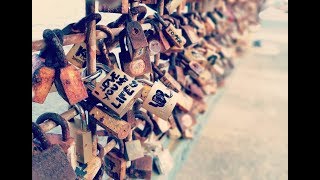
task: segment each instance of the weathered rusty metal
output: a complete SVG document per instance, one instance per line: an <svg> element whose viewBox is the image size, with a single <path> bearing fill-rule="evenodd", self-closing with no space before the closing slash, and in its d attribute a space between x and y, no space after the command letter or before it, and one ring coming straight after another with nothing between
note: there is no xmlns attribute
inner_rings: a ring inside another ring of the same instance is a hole
<svg viewBox="0 0 320 180"><path fill-rule="evenodd" d="M32 131L35 137L40 141L43 151L32 156L32 179L38 180L45 179L75 179L76 175L69 162L66 155L62 149L59 145L52 145L48 140L43 132L40 128L36 123L32 122Z"/></svg>
<svg viewBox="0 0 320 180"><path fill-rule="evenodd" d="M132 164L130 168L129 169L128 176L131 178L136 178L149 180L151 179L152 169L152 165L153 159L151 156L147 155L145 155L145 156L136 160L132 161Z"/></svg>
<svg viewBox="0 0 320 180"><path fill-rule="evenodd" d="M57 124L53 121L52 121L49 119L48 119L39 125L44 132L45 132L49 131L57 126ZM67 111L61 114L60 114L63 118L64 120L68 121L77 115L78 115L78 114L77 110L73 107L74 108L71 108Z"/></svg>
<svg viewBox="0 0 320 180"><path fill-rule="evenodd" d="M123 139L127 137L130 131L131 127L129 123L120 119L117 119L119 120L113 118L107 114L101 109L95 106L89 113L96 121L97 124L104 128L107 132L120 139Z"/></svg>

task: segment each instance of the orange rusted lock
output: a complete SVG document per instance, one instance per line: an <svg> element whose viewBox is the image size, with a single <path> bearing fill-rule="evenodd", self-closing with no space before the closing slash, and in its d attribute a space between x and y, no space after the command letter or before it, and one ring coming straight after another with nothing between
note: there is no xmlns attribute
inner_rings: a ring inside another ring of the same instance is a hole
<svg viewBox="0 0 320 180"><path fill-rule="evenodd" d="M73 66L69 64L65 67L60 69L60 80L62 84L64 91L67 97L70 104L73 105L87 98L88 96L86 89L82 80L80 72Z"/></svg>
<svg viewBox="0 0 320 180"><path fill-rule="evenodd" d="M47 68L44 64L44 59L39 56L40 55L35 54L33 55L32 56L32 86L33 96L32 101L38 103L43 104L52 86L54 80L55 74L55 69L48 67Z"/></svg>

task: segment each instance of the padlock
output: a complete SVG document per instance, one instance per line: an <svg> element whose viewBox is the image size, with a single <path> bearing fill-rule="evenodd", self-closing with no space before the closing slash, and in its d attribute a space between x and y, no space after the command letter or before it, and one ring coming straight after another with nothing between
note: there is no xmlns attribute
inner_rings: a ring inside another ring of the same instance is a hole
<svg viewBox="0 0 320 180"><path fill-rule="evenodd" d="M113 139L119 144L119 149L113 148L105 155L105 157L106 171L107 175L116 180L122 180L125 178L126 172L126 161L123 154L124 154L124 149L122 140L119 140L111 136L107 138L109 139L108 140L112 138Z"/></svg>
<svg viewBox="0 0 320 180"><path fill-rule="evenodd" d="M45 42L46 42L46 48L42 50L41 51L39 55L33 55L32 58L32 91L34 94L32 100L34 102L41 104L43 104L47 96L48 95L54 81L56 72L54 68L54 64L53 60L54 52L51 51L54 50L54 39L47 36L46 33L46 29L43 33L43 37Z"/></svg>
<svg viewBox="0 0 320 180"><path fill-rule="evenodd" d="M128 177L133 178L143 179L150 180L151 178L152 170L152 166L153 160L152 156L148 155L144 155L144 157L137 159L131 162L131 166L128 169L127 173Z"/></svg>
<svg viewBox="0 0 320 180"><path fill-rule="evenodd" d="M185 47L186 47L192 46L198 43L200 39L197 35L196 31L195 31L194 27L193 27L189 25L182 25L180 26L182 30L182 35L185 37L186 41Z"/></svg>
<svg viewBox="0 0 320 180"><path fill-rule="evenodd" d="M168 14L172 14L178 7L178 6L182 4L184 0L172 0L168 2L165 7L168 12Z"/></svg>
<svg viewBox="0 0 320 180"><path fill-rule="evenodd" d="M156 136L157 135L164 133L169 130L171 126L169 122L170 121L166 121L158 117L153 115L154 116L150 119L154 122L154 130L153 130Z"/></svg>
<svg viewBox="0 0 320 180"><path fill-rule="evenodd" d="M78 44L74 44L73 46L68 53L67 52L66 58L71 64L79 68L83 68L83 67L86 62L86 55L87 51L86 48L86 44L84 43L80 43Z"/></svg>
<svg viewBox="0 0 320 180"><path fill-rule="evenodd" d="M55 75L56 77L54 82L60 96L61 96L71 105L76 103L87 98L88 96L86 89L82 80L80 72L73 66L69 64L65 57L65 56L62 44L62 38L61 34L62 34L61 30L55 31L55 32L51 30L48 29L44 30L44 35L48 39L52 39L54 48L52 50L56 53L56 57L55 57L53 62L58 64L56 67L56 71Z"/></svg>
<svg viewBox="0 0 320 180"><path fill-rule="evenodd" d="M144 112L140 111L135 113L135 118L136 118L145 122L143 129L142 131L140 128L135 128L133 132L132 132L134 135L136 139L140 140L140 141L143 145L147 140L151 138L152 133L154 129L154 123L153 125L152 121L149 116Z"/></svg>
<svg viewBox="0 0 320 180"><path fill-rule="evenodd" d="M193 103L193 98L186 94L185 92L181 91L178 93L179 97L178 99L179 99L177 103L177 107L180 107L178 108L185 112L189 112L191 110Z"/></svg>
<svg viewBox="0 0 320 180"><path fill-rule="evenodd" d="M153 71L160 77L158 77L161 82L167 87L173 90L178 93L179 91L180 93L181 88L182 88L180 84L167 72L164 73L160 71L161 70L152 63L152 67Z"/></svg>
<svg viewBox="0 0 320 180"><path fill-rule="evenodd" d="M159 36L155 31L151 30L147 30L145 33L147 38L149 50L150 50L150 56L153 56L160 53L161 52L165 51L164 50L163 44L161 44Z"/></svg>
<svg viewBox="0 0 320 180"><path fill-rule="evenodd" d="M90 161L85 164L82 164L82 167L86 167L81 170L83 173L83 174L82 178L85 180L97 179L102 178L103 172L101 172L101 167L103 170L103 163L102 158L103 160L104 156L103 148L99 143L97 147L99 151L99 153L95 156L93 156L93 157ZM98 174L99 172L100 171L100 174Z"/></svg>
<svg viewBox="0 0 320 180"><path fill-rule="evenodd" d="M99 142L97 145L97 149L99 152L97 156L100 158L101 164L101 165L98 171L94 177L93 179L98 180L102 180L104 174L105 168L105 166L104 157L106 153L104 152L104 148Z"/></svg>
<svg viewBox="0 0 320 180"><path fill-rule="evenodd" d="M100 126L105 129L108 133L116 137L117 138L122 139L126 138L129 134L131 129L131 127L129 123L120 119L116 119L108 115L103 108L104 107L94 106L89 112L89 118L90 118L94 121Z"/></svg>
<svg viewBox="0 0 320 180"><path fill-rule="evenodd" d="M119 42L121 50L119 54L119 56L121 67L122 70L131 77L141 76L142 75L151 71L151 64L148 49L147 47L143 47L134 52L137 52L137 56L133 60L131 54L134 51L129 49L131 48L129 47L128 46L128 50L126 50L124 40L125 42L125 31L122 31L119 36ZM142 33L144 37L143 30L142 32ZM148 44L146 41L147 45L145 46L148 46Z"/></svg>
<svg viewBox="0 0 320 180"><path fill-rule="evenodd" d="M40 126L33 122L32 123L32 131L35 137L40 143L43 151L39 153L32 156L32 179L37 180L41 180L46 179L50 180L63 179L75 179L76 175L68 160L66 155L62 149L59 145L52 145L46 137L45 133L41 130Z"/></svg>
<svg viewBox="0 0 320 180"><path fill-rule="evenodd" d="M173 24L165 22L156 12L154 15L157 20L163 25L163 27L162 31L171 44L171 46L175 46L174 45L180 48L183 48L186 42L186 39L182 36L182 32L181 31L181 35L178 31L173 25Z"/></svg>
<svg viewBox="0 0 320 180"><path fill-rule="evenodd" d="M191 129L194 124L195 126L196 122L195 117L188 113L184 113L177 110L174 114L175 121L177 122L177 125L182 134L182 137L185 137L186 133L186 130Z"/></svg>
<svg viewBox="0 0 320 180"><path fill-rule="evenodd" d="M99 0L98 10L99 12L110 13L115 13L128 14L129 10L129 0Z"/></svg>
<svg viewBox="0 0 320 180"><path fill-rule="evenodd" d="M118 116L121 118L124 114L126 114L136 100L136 99L140 97L143 86L135 80L120 70L116 68L112 70L110 68L107 71L107 75L99 82L98 82L94 88L90 85L88 85L92 91L92 95L113 111Z"/></svg>
<svg viewBox="0 0 320 180"><path fill-rule="evenodd" d="M84 164L90 161L93 157L92 148L93 150L93 141L92 134L88 127L87 121L87 117L83 108L79 104L75 104L74 106L80 116L80 118L73 118L73 119L69 121L71 136L75 139L76 145L76 147L77 161Z"/></svg>
<svg viewBox="0 0 320 180"><path fill-rule="evenodd" d="M140 140L136 139L135 134L132 134L132 140L126 141L124 143L124 153L126 160L130 161L135 160L139 158L143 157L144 153L143 155L144 151L143 148L142 148Z"/></svg>
<svg viewBox="0 0 320 180"><path fill-rule="evenodd" d="M174 166L174 161L168 149L166 148L164 149L162 149L155 152L154 163L156 168L160 175L161 174L168 174L170 171Z"/></svg>
<svg viewBox="0 0 320 180"><path fill-rule="evenodd" d="M64 152L67 156L70 163L73 169L75 169L77 165L76 149L75 140L70 136L70 132L69 127L66 121L67 120L64 120L62 116L56 113L52 113L48 112L41 115L37 118L36 123L39 124L43 123L47 120L49 119L54 122L58 125L60 125L63 134L59 134L47 133L47 138L50 142L52 144L57 144L62 147L62 148Z"/></svg>
<svg viewBox="0 0 320 180"><path fill-rule="evenodd" d="M186 48L184 52L184 56L189 62L194 61L195 61L205 67L205 66L207 62L207 60L200 52L199 53L197 49L193 48Z"/></svg>
<svg viewBox="0 0 320 180"><path fill-rule="evenodd" d="M151 51L152 52L153 51L157 52L157 49L159 49L158 51L161 53L166 52L171 47L169 42L164 36L158 25L157 25L155 21L151 20L150 21L146 21L144 22L148 22L152 25L154 29L153 33L148 36L150 37L147 37L148 43L149 43L150 55L152 55ZM159 45L157 44L159 41ZM157 48L158 47L159 47L161 48ZM154 46L155 45L157 46Z"/></svg>
<svg viewBox="0 0 320 180"><path fill-rule="evenodd" d="M149 83L145 86L152 86L149 92L148 93L147 97L142 97L143 101L142 107L153 114L165 120L167 120L171 114L171 113L173 109L177 103L178 99L178 97L177 93L172 90L168 88L160 82L156 80L153 84L149 82L141 80L137 80L140 82Z"/></svg>

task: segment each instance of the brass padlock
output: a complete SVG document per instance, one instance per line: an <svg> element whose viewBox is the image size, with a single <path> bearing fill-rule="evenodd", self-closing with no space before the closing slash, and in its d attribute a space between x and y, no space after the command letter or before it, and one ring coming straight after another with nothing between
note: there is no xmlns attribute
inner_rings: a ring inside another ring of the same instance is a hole
<svg viewBox="0 0 320 180"><path fill-rule="evenodd" d="M59 145L52 145L44 133L41 129L40 126L33 122L32 123L32 131L35 137L39 141L41 148L42 146L43 151L32 156L32 179L37 180L41 180L46 179L50 180L61 179L75 179L76 175L69 162L66 155L62 149Z"/></svg>
<svg viewBox="0 0 320 180"><path fill-rule="evenodd" d="M71 135L75 140L76 144L76 147L77 161L84 164L89 162L93 157L92 149L93 145L93 141L92 134L88 127L87 121L87 117L84 110L79 104L75 104L74 106L79 114L81 119L77 118L73 118L69 123Z"/></svg>
<svg viewBox="0 0 320 180"><path fill-rule="evenodd" d="M93 120L99 125L103 128L108 132L108 134L115 136L117 138L122 139L126 138L129 134L131 129L131 127L129 123L120 119L116 119L108 115L103 108L103 107L94 106L90 111L89 114L92 119Z"/></svg>
<svg viewBox="0 0 320 180"><path fill-rule="evenodd" d="M99 0L98 10L99 12L114 13L128 14L129 10L129 1L127 0Z"/></svg>
<svg viewBox="0 0 320 180"><path fill-rule="evenodd" d="M119 144L119 149L113 148L105 155L106 172L108 176L109 176L114 179L118 180L122 180L125 178L126 172L126 161L123 154L124 154L124 149L122 140L119 140L110 136L109 138L108 136L108 140L112 138L113 139Z"/></svg>
<svg viewBox="0 0 320 180"><path fill-rule="evenodd" d="M102 179L103 173L104 172L100 170L104 170L104 166L103 162L104 156L104 149L101 144L98 143L97 145L97 149L99 152L98 154L93 156L93 157L90 161L85 164L79 163L79 167L77 167L76 172L78 176L79 179L89 180L96 179L94 180Z"/></svg>
<svg viewBox="0 0 320 180"><path fill-rule="evenodd" d="M143 101L142 107L153 114L165 120L167 120L171 114L173 110L173 109L177 103L178 99L178 97L177 93L172 90L168 88L160 82L158 81L157 81L152 84L153 83L148 83L147 87L148 86L152 85L152 86L146 98L142 97ZM145 82L147 81L142 81Z"/></svg>
<svg viewBox="0 0 320 180"><path fill-rule="evenodd" d="M63 134L59 134L47 133L47 138L50 142L52 144L57 144L62 147L62 148L64 152L67 156L70 163L73 169L75 169L77 165L76 149L75 140L70 136L70 132L69 127L66 121L62 117L62 116L56 113L44 113L37 118L36 123L40 124L44 122L49 119L54 122L58 125L60 125Z"/></svg>
<svg viewBox="0 0 320 180"><path fill-rule="evenodd" d="M144 157L137 159L131 162L131 166L128 168L128 172L127 173L128 177L132 178L136 178L150 180L151 178L152 170L152 166L153 160L152 156L146 155L144 155Z"/></svg>
<svg viewBox="0 0 320 180"><path fill-rule="evenodd" d="M124 143L124 149L125 153L124 153L126 160L130 161L138 159L144 156L143 155L144 151L141 145L141 141L137 139L136 140L135 134L132 134L132 140L126 141Z"/></svg>
<svg viewBox="0 0 320 180"><path fill-rule="evenodd" d="M73 46L68 53L67 52L66 58L71 64L79 68L83 68L83 67L86 62L86 55L87 51L86 48L86 44L84 43L80 43L78 44L74 44Z"/></svg>
<svg viewBox="0 0 320 180"><path fill-rule="evenodd" d="M116 113L120 117L127 113L132 106L136 99L140 97L143 86L135 80L120 70L116 68L107 73L107 74L101 81L96 84L95 88L92 89L92 95L98 99L105 105Z"/></svg>

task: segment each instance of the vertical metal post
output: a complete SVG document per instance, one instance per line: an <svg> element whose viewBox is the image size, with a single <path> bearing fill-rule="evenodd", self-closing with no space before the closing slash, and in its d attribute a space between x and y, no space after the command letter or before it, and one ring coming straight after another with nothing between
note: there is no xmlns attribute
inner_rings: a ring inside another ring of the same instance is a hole
<svg viewBox="0 0 320 180"><path fill-rule="evenodd" d="M158 2L157 11L161 17L164 13L164 0L159 0ZM155 55L154 58L155 61L154 62L155 66L158 66L159 65L160 55L159 53ZM162 29L162 24L159 24L159 29Z"/></svg>
<svg viewBox="0 0 320 180"><path fill-rule="evenodd" d="M88 74L94 74L92 73L96 72L96 22L97 21L93 20L87 26L85 34L86 34L85 42L87 47L87 62ZM86 4L85 5L86 12L86 16L91 14L94 13L95 13L95 0L85 0Z"/></svg>
<svg viewBox="0 0 320 180"><path fill-rule="evenodd" d="M85 35L86 35L85 40L86 45L87 49L87 70L88 75L92 74L96 72L96 21L94 20L87 24ZM92 122L89 119L89 127L92 133L93 143L92 141L93 145L92 152L95 157L96 156L98 139L96 135L96 124ZM86 16L95 13L95 0L85 0L85 4Z"/></svg>

